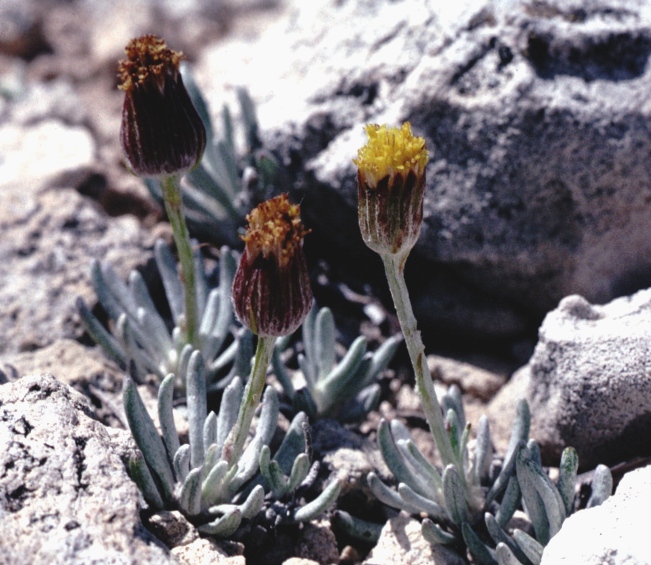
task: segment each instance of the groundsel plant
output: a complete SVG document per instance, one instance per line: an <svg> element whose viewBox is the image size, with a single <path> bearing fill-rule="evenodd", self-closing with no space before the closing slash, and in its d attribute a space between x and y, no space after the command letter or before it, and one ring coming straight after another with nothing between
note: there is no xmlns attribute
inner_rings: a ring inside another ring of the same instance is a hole
<svg viewBox="0 0 651 565"><path fill-rule="evenodd" d="M120 88L125 92L120 133L120 141L128 167L138 176L156 180L161 190L179 258L178 268L166 244L158 241L155 247L156 262L162 279L174 324L171 334L157 311L141 276L135 271L131 274L128 286L124 285L109 266L94 262L91 268L91 278L99 300L114 323L116 338L110 335L94 317L80 298L77 302L78 310L91 336L124 367L133 360L135 366L134 379L151 372L162 379L169 373L184 374L192 349L200 350L206 362L207 378L212 382L235 358L239 346L241 360L247 353L246 342L236 341L229 345L233 318L230 291L236 263L235 254L223 247L219 288L210 291L199 254L193 252L185 217L185 210L181 196L180 179L200 164L206 145L206 129L186 89L179 69L182 55L169 49L164 41L153 35L146 35L130 41L126 48L126 57L118 66ZM243 369L236 362L233 373L248 374L248 363Z"/></svg>
<svg viewBox="0 0 651 565"><path fill-rule="evenodd" d="M245 520L269 527L311 520L332 505L338 496L340 485L338 481L331 482L317 498L305 504L300 492L310 486L316 475L310 464L306 431L307 425L304 413L295 416L273 460L269 444L277 426L279 407L277 393L270 387L266 389L255 433L245 450L235 460L224 457L224 445L237 420L238 410L244 395L244 388L240 377L235 377L225 389L219 413L207 412L207 393L200 351L191 354L184 380L187 384L187 410L189 426L189 443L181 445L174 423L173 409L174 375L170 374L163 380L158 393L158 417L161 431L160 435L148 413L133 380L127 375L124 380L123 401L129 427L140 451L129 462L130 475L138 485L146 501L153 510L180 509L204 534L220 537L232 536Z"/></svg>
<svg viewBox="0 0 651 565"><path fill-rule="evenodd" d="M170 373L184 375L193 348L182 329L185 325L184 292L177 265L168 246L160 239L155 245L155 261L159 271L174 324L171 333L157 309L141 274L136 270L132 271L126 285L109 264L94 260L91 265L91 282L100 303L110 318L114 335L108 332L80 297L77 300L77 309L88 332L121 367L126 368L133 361L132 377L138 380L148 374L154 374L161 380ZM252 352L252 337L250 332L241 331L236 335L233 329L234 318L231 297L231 287L237 263L238 254L224 246L220 251L219 267L207 275L200 253L195 253L195 292L199 321L197 343L205 363L206 379L210 385L224 387L235 374L242 375L248 374ZM218 277L220 282L216 288L210 288L210 280Z"/></svg>
<svg viewBox="0 0 651 565"><path fill-rule="evenodd" d="M386 370L394 355L401 340L401 336L395 336L388 339L373 353L367 351L368 341L364 336L357 337L341 359L337 363L336 330L334 316L329 308L318 309L314 306L303 323L302 332L303 353L298 355L298 363L305 380L305 386L296 390L281 358L281 352L287 344L279 342L272 355L272 363L275 374L293 405L294 412L305 411L312 422L325 417L338 419L343 422L353 422L361 419L377 407L380 395L380 385L376 382L379 375Z"/></svg>
<svg viewBox="0 0 651 565"><path fill-rule="evenodd" d="M189 95L206 128L207 142L201 163L182 178L183 197L186 219L193 233L205 240L229 244L234 247L237 230L243 223L246 212L269 196L277 185L280 172L278 163L271 153L263 148L258 133L258 125L254 103L245 89L238 88L236 92L240 110L240 123L245 145L243 152L237 149L235 124L229 107L224 104L221 114L221 126L219 132L215 129L205 100L193 76L189 65L181 61L180 70ZM159 202L164 202L160 182L153 178L146 178L145 183L151 195Z"/></svg>
<svg viewBox="0 0 651 565"><path fill-rule="evenodd" d="M125 50L127 57L118 65L119 88L125 92L120 133L120 141L127 164L133 173L144 178L156 178L160 183L166 212L171 225L179 258L184 302L184 323L181 329L185 340L194 348L198 347L198 323L194 259L182 201L180 182L181 177L199 165L206 146L206 129L187 92L179 68L182 54L169 49L163 40L153 35L145 35L130 41Z"/></svg>
<svg viewBox="0 0 651 565"><path fill-rule="evenodd" d="M248 226L244 236L245 248L239 262L233 283L233 302L236 314L241 323L255 334L258 338L254 360L237 421L224 447L227 458L234 462L238 459L245 442L252 419L263 390L272 353L277 339L291 334L302 324L312 305L313 297L302 241L309 231L303 227L300 217L300 206L290 203L286 194L282 194L259 205L247 216Z"/></svg>
<svg viewBox="0 0 651 565"><path fill-rule="evenodd" d="M159 417L162 439L147 413L133 381L127 376L124 386L124 404L130 429L143 455L134 459L129 466L146 499L154 508L179 508L197 523L201 532L217 536L230 536L238 529L245 518L251 520L262 513L261 522L272 526L309 520L325 510L337 499L341 486L339 481L334 481L312 502L302 505L300 493L316 479L318 468L310 465L306 415L301 412L295 417L283 443L272 460L269 444L275 429L278 415L278 399L274 389L267 388L256 432L252 440L246 446L255 413L260 404L271 353L276 339L293 333L305 319L313 300L302 243L308 231L302 226L299 206L290 204L285 194L258 205L247 217L248 227L244 237L245 247L233 279L232 296L236 314L242 323L257 335L257 346L253 364L245 388L238 376L234 378L224 392L219 414L207 413L207 388L201 353L197 350L190 354L185 377L189 428L189 444L181 446L173 421L172 405L175 376L171 374L166 377L159 390ZM255 474L259 469L261 477L256 481Z"/></svg>
<svg viewBox="0 0 651 565"><path fill-rule="evenodd" d="M408 122L400 128L374 125L367 125L368 143L360 149L354 162L358 169L359 226L364 242L381 257L416 379L416 389L443 465L442 472L431 464L417 448L405 426L397 421L382 421L378 429L378 443L385 461L398 482L397 490L386 487L374 473L368 475L369 486L378 499L390 506L416 514L425 513L430 517L422 522L422 533L429 542L467 548L476 560L481 563L511 563L508 559L535 564L539 550L558 530L568 511L569 489L574 487L575 459L569 451L562 463L561 481L555 486L542 470L535 442L527 442L530 419L528 405L523 400L519 403L509 446L500 473L492 472L492 452L488 422L485 417L480 419L473 454L468 450L470 426L466 422L460 390L452 386L439 403L427 365L424 347L413 311L404 277L406 261L419 236L422 222L426 167L428 156L424 139L413 135ZM529 512L538 540L519 532L514 542L502 530L520 503L520 498ZM496 550L483 543L476 530L484 537L484 523ZM608 486L599 484L597 491L606 492Z"/></svg>

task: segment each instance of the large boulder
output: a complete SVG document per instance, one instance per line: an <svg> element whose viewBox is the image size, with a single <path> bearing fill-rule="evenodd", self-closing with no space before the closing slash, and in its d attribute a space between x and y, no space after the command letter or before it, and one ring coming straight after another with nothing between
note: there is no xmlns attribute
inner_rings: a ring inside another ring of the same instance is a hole
<svg viewBox="0 0 651 565"><path fill-rule="evenodd" d="M410 262L414 297L421 320L467 335L509 338L531 328L564 296L577 292L599 303L647 285L651 268L651 178L649 167L651 112L647 94L651 86L651 66L647 65L651 44L651 4L624 0L535 0L440 2L409 0L394 2L320 0L293 4L293 15L262 31L256 39L235 33L205 51L197 69L217 114L229 84L247 85L256 101L266 144L282 155L308 223L328 244L333 254L345 255L355 267L378 262L363 246L357 227L355 173L351 160L364 142L364 122L395 123L410 119L417 134L425 136L431 153L422 237Z"/></svg>
<svg viewBox="0 0 651 565"><path fill-rule="evenodd" d="M532 419L531 436L539 442L542 454L547 464L557 465L563 448L569 445L577 449L581 466L588 469L599 463L614 463L630 456L651 454L651 370L650 366L651 288L627 297L619 298L604 306L594 306L578 295L564 298L555 310L548 314L539 330L539 340L531 359L500 392L490 405L491 424L500 427L508 426L511 410L518 397L525 397L530 404Z"/></svg>

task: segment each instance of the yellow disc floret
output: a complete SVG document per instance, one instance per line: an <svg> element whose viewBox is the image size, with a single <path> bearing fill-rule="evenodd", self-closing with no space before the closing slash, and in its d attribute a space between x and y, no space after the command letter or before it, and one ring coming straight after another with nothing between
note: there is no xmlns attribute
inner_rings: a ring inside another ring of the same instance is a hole
<svg viewBox="0 0 651 565"><path fill-rule="evenodd" d="M282 194L259 205L247 217L249 226L243 239L253 260L260 254L265 258L273 257L281 269L293 258L297 248L302 244L303 239L309 232L302 224L300 217L300 206L289 202L286 194Z"/></svg>
<svg viewBox="0 0 651 565"><path fill-rule="evenodd" d="M410 123L406 122L400 128L374 124L368 124L365 128L369 139L367 144L358 151L358 157L352 161L358 168L369 188L376 188L378 183L386 177L390 176L390 184L396 174L400 174L406 177L411 170L418 176L422 175L429 158L428 152L425 148L425 140L412 134Z"/></svg>

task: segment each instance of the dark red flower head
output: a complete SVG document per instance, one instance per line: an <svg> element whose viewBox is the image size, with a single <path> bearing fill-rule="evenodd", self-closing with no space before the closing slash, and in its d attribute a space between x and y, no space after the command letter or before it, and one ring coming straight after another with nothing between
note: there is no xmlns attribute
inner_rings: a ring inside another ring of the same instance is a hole
<svg viewBox="0 0 651 565"><path fill-rule="evenodd" d="M261 204L246 217L249 225L243 239L246 245L233 282L233 300L237 316L244 325L259 336L281 336L291 334L302 324L312 305L313 297L305 257L302 246L304 237L309 231L304 228L300 219L300 206L291 204L285 193Z"/></svg>
<svg viewBox="0 0 651 565"><path fill-rule="evenodd" d="M119 62L118 73L120 81L119 88L125 91L120 137L122 147L130 168L139 176L154 177L183 173L195 167L201 159L206 143L206 134L204 126L184 86L178 66L183 55L169 49L163 40L153 35L146 35L130 41L125 50L128 58Z"/></svg>

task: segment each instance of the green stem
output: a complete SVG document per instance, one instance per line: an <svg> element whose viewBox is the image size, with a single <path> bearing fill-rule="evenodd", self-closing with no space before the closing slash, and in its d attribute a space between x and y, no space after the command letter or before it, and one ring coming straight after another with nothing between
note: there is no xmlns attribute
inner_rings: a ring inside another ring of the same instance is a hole
<svg viewBox="0 0 651 565"><path fill-rule="evenodd" d="M194 259L187 225L185 221L179 178L174 175L163 177L161 184L165 207L172 229L180 263L180 270L181 280L184 290L185 314L185 333L187 341L195 350L199 348L197 329L198 321Z"/></svg>
<svg viewBox="0 0 651 565"><path fill-rule="evenodd" d="M459 462L453 451L449 436L446 431L441 409L436 395L425 355L425 350L413 311L404 277L404 267L408 253L399 255L387 254L381 255L384 264L386 275L398 317L415 374L417 392L420 398L425 415L440 454L444 467L449 464L454 464L458 466Z"/></svg>
<svg viewBox="0 0 651 565"><path fill-rule="evenodd" d="M271 336L259 336L253 365L250 377L245 388L236 423L227 437L223 448L222 457L228 461L230 469L239 462L255 411L259 404L266 380L266 374L277 337Z"/></svg>

